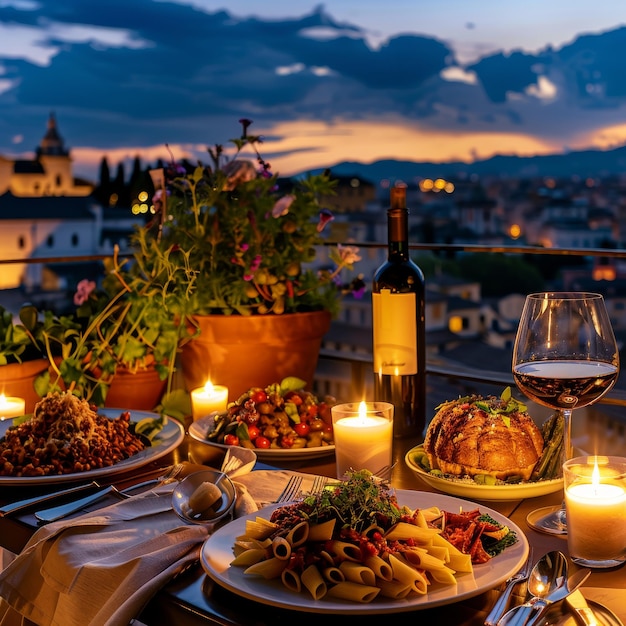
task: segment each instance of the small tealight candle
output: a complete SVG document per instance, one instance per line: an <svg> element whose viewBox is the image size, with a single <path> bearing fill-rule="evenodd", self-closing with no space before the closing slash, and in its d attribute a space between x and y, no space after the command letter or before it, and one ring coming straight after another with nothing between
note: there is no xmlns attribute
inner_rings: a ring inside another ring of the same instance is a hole
<svg viewBox="0 0 626 626"><path fill-rule="evenodd" d="M25 399L19 397L7 396L0 394L0 420L22 416L25 414Z"/></svg>
<svg viewBox="0 0 626 626"><path fill-rule="evenodd" d="M626 460L619 457L581 457L567 461L564 465L565 498L568 542L568 548L573 561L584 566L600 568L618 566L626 560Z"/></svg>
<svg viewBox="0 0 626 626"><path fill-rule="evenodd" d="M229 391L227 387L219 385L214 385L208 380L204 387L197 388L191 391L192 415L194 421L203 417L215 411L222 412L227 409Z"/></svg>
<svg viewBox="0 0 626 626"><path fill-rule="evenodd" d="M337 472L337 478L343 478L347 471L365 469L375 473L392 463L393 431L393 404L381 402L362 402L358 405L354 403L337 405L331 408Z"/></svg>

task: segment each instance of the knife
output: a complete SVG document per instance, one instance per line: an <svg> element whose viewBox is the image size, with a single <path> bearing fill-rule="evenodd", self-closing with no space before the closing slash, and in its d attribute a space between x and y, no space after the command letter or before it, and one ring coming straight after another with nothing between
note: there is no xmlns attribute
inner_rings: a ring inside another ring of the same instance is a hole
<svg viewBox="0 0 626 626"><path fill-rule="evenodd" d="M599 623L593 611L588 605L583 595L579 589L578 589L566 598L566 602L579 620L584 626L599 626Z"/></svg>
<svg viewBox="0 0 626 626"><path fill-rule="evenodd" d="M93 482L61 490L7 504L0 508L0 517L4 517L17 512L42 503L58 498L78 493L91 488L99 488L102 486L94 480Z"/></svg>

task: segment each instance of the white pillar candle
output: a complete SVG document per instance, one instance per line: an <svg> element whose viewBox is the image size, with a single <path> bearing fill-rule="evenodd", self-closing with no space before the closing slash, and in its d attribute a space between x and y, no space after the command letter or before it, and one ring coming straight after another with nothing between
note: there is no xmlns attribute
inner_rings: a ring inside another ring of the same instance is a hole
<svg viewBox="0 0 626 626"><path fill-rule="evenodd" d="M342 478L349 469L356 470L365 469L375 472L392 463L393 429L393 405L379 402L373 403L361 402L358 406L354 403L337 405L331 409L333 421L333 432L337 470L337 477Z"/></svg>
<svg viewBox="0 0 626 626"><path fill-rule="evenodd" d="M571 557L577 562L593 567L612 567L626 560L626 487L624 483L623 469L616 468L614 462L598 463L597 457L591 457L594 463L573 463L582 459L569 460L564 466L565 497L568 539L568 547ZM599 457L606 459L620 459L617 457ZM626 466L625 458L622 465Z"/></svg>
<svg viewBox="0 0 626 626"><path fill-rule="evenodd" d="M194 421L199 419L215 411L222 412L227 409L228 399L228 388L220 385L214 385L208 380L204 387L197 388L191 391L192 415Z"/></svg>
<svg viewBox="0 0 626 626"><path fill-rule="evenodd" d="M3 394L0 394L0 420L22 416L25 414L25 399L19 397L9 396L8 397Z"/></svg>

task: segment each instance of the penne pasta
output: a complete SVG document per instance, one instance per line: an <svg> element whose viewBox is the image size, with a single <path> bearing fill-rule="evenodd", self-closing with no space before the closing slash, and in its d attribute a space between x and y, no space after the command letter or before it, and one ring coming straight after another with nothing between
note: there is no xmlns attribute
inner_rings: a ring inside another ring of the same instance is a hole
<svg viewBox="0 0 626 626"><path fill-rule="evenodd" d="M328 588L323 578L318 569L314 565L310 565L302 572L301 579L302 583L310 593L313 599L318 600L322 598L327 594Z"/></svg>
<svg viewBox="0 0 626 626"><path fill-rule="evenodd" d="M267 554L264 549L249 549L235 556L234 560L229 563L233 566L249 566L259 562L265 559Z"/></svg>
<svg viewBox="0 0 626 626"><path fill-rule="evenodd" d="M346 580L369 586L376 586L376 578L374 572L367 566L351 561L343 561L339 566L340 571L344 574Z"/></svg>
<svg viewBox="0 0 626 626"><path fill-rule="evenodd" d="M433 581L449 585L455 585L457 582L452 569L446 567L438 569L434 569L429 572L429 574L433 580Z"/></svg>
<svg viewBox="0 0 626 626"><path fill-rule="evenodd" d="M344 581L335 585L328 590L328 595L337 598L363 603L370 603L380 592L380 588L378 587L363 585L349 581Z"/></svg>
<svg viewBox="0 0 626 626"><path fill-rule="evenodd" d="M346 542L338 540L332 540L326 543L327 550L339 560L347 560L359 562L361 559L361 551L359 546Z"/></svg>
<svg viewBox="0 0 626 626"><path fill-rule="evenodd" d="M406 540L411 539L423 543L429 543L434 535L440 535L440 530L433 528L425 528L404 522L397 522L388 532L384 534L385 539L390 540Z"/></svg>
<svg viewBox="0 0 626 626"><path fill-rule="evenodd" d="M393 571L390 564L378 555L373 555L366 558L364 562L374 573L377 578L387 581L391 581L393 578Z"/></svg>
<svg viewBox="0 0 626 626"><path fill-rule="evenodd" d="M402 599L409 595L413 589L412 586L393 580L377 580L377 585L380 589L380 595L388 598L397 599Z"/></svg>
<svg viewBox="0 0 626 626"><path fill-rule="evenodd" d="M339 582L343 582L345 579L345 574L337 567L327 567L322 570L322 574L325 580L331 583L335 584Z"/></svg>
<svg viewBox="0 0 626 626"><path fill-rule="evenodd" d="M286 568L281 572L281 579L286 588L292 591L296 592L300 592L302 588L301 578L298 573L293 570L294 569Z"/></svg>
<svg viewBox="0 0 626 626"><path fill-rule="evenodd" d="M272 552L275 558L282 560L287 560L290 558L292 551L292 546L286 537L276 537L272 542Z"/></svg>
<svg viewBox="0 0 626 626"><path fill-rule="evenodd" d="M328 541L332 539L335 526L336 520L332 519L320 524L312 524L309 526L308 541Z"/></svg>
<svg viewBox="0 0 626 626"><path fill-rule="evenodd" d="M273 557L268 559L258 562L248 567L244 570L244 574L261 576L266 579L272 579L280 577L287 564L287 561Z"/></svg>
<svg viewBox="0 0 626 626"><path fill-rule="evenodd" d="M292 547L297 547L307 541L309 534L309 524L307 521L303 521L295 525L292 529L291 528L285 537L286 539Z"/></svg>
<svg viewBox="0 0 626 626"><path fill-rule="evenodd" d="M236 538L239 539L245 540L256 539L265 539L271 535L275 531L279 528L278 525L271 522L270 521L260 517L256 517L255 520L246 520L245 531L245 535Z"/></svg>
<svg viewBox="0 0 626 626"><path fill-rule="evenodd" d="M401 582L402 584L410 586L415 591L421 594L425 594L427 589L428 581L425 575L407 563L390 553L389 559L394 575L394 580Z"/></svg>

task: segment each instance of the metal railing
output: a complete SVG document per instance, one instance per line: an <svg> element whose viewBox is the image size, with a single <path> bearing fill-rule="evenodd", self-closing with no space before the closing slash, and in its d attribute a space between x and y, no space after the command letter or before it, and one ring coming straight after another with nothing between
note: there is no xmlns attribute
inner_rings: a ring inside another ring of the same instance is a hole
<svg viewBox="0 0 626 626"><path fill-rule="evenodd" d="M562 256L619 259L626 259L626 250L598 248L571 249L567 248L545 248L534 246L424 243L426 244L411 244L410 249L415 252L434 252L444 256L454 253L470 253L493 254ZM432 376L461 380L470 383L483 383L488 382L499 385L514 385L513 374L439 363L434 359L427 359L427 373ZM332 350L322 349L319 359L349 364L351 369L351 383L354 390L362 389L368 374L371 370L372 362L371 356ZM111 256L106 254L73 256L55 256L21 259L0 259L0 266L11 264L45 264L99 262ZM626 406L626 391L614 389L600 400L600 404L622 406ZM386 244L367 242L349 242L363 249L386 249ZM0 290L0 304L2 301L2 294Z"/></svg>

